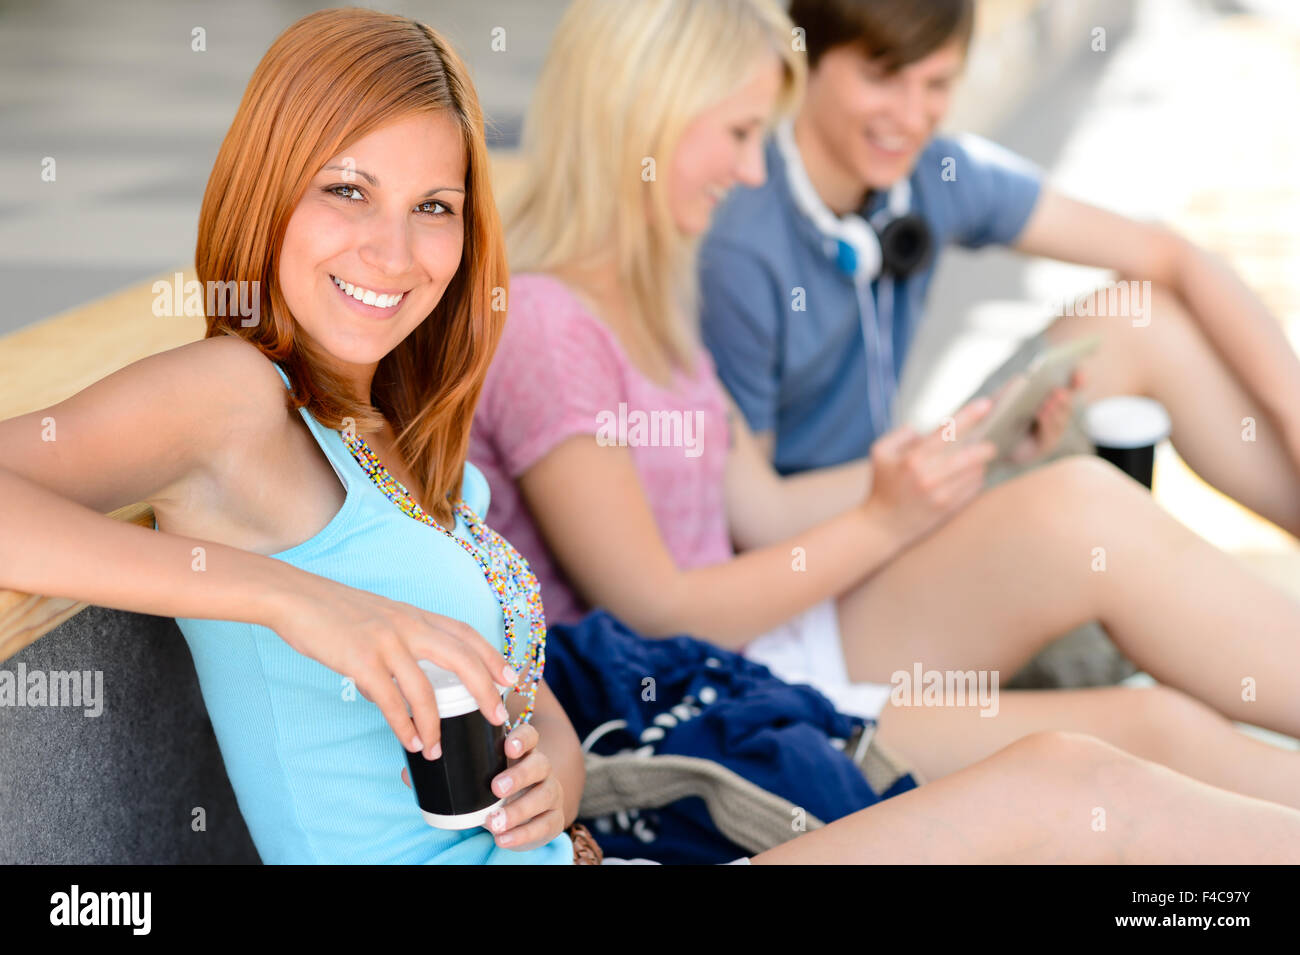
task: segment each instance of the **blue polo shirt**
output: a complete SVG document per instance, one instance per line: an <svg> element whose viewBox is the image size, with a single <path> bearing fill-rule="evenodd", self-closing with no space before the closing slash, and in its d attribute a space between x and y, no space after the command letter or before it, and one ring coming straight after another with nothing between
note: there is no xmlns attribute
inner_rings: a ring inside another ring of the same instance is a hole
<svg viewBox="0 0 1300 955"><path fill-rule="evenodd" d="M824 254L821 235L795 205L786 180L784 163L774 139L765 145L767 180L756 189L737 187L720 206L700 252L701 328L720 375L754 430L775 432L774 466L783 475L864 457L877 436L868 411L867 365L854 282ZM952 242L969 248L1013 242L1027 221L1040 193L1041 173L1035 165L978 136L935 137L920 156L911 174L912 210L927 219L934 243L929 263L903 280L894 282L892 314L880 313L879 280L871 285L878 321L892 325L896 381L913 337L942 247ZM887 196L876 192L867 204L868 217L884 205Z"/></svg>

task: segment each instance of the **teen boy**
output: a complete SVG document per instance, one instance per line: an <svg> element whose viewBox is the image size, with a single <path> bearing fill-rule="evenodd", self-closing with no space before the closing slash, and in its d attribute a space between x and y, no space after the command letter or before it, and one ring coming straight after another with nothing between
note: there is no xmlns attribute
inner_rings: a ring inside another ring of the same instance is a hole
<svg viewBox="0 0 1300 955"><path fill-rule="evenodd" d="M1049 343L1093 332L1102 335L1102 348L1082 364L1075 392L1084 401L1114 394L1147 394L1169 408L1177 450L1203 478L1295 534L1300 524L1300 366L1279 325L1258 299L1226 266L1174 232L1067 198L1051 187L1032 164L981 138L936 136L965 58L973 20L972 0L793 0L790 13L806 44L810 80L799 114L766 144L767 182L755 189L737 188L719 209L701 255L702 329L721 376L782 474L860 459L889 424L896 383L923 310L930 279L944 246L1002 244L1028 254L1114 270L1123 286L1099 291L1064 310L1044 334ZM1066 426L1072 395L1060 388L1041 408L1031 459L1052 449Z"/></svg>

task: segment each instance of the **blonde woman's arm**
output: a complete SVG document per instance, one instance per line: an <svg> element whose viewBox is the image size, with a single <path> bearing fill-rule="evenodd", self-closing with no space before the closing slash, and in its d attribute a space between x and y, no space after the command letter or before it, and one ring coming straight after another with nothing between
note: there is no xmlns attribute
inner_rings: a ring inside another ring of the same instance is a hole
<svg viewBox="0 0 1300 955"><path fill-rule="evenodd" d="M520 488L546 542L570 581L590 604L604 607L646 636L695 635L735 649L822 600L848 590L978 494L992 449L987 443L956 451L934 435L922 438L902 428L883 437L873 448L873 492L847 509L777 543L757 548L717 565L687 570L678 568L664 542L627 447L598 445L591 435L573 435L555 446L519 476ZM958 415L959 426L973 423L988 406L971 405Z"/></svg>
<svg viewBox="0 0 1300 955"><path fill-rule="evenodd" d="M870 490L871 464L869 457L839 465L786 476L780 475L772 465L772 437L770 432L758 437L752 432L744 416L730 395L726 395L729 431L732 448L728 458L726 495L729 525L734 545L738 551L746 551L782 541L856 506L866 498Z"/></svg>

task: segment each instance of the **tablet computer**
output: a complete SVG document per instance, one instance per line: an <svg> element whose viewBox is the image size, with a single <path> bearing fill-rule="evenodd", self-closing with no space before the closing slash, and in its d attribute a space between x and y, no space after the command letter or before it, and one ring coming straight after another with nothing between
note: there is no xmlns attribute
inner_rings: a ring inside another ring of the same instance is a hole
<svg viewBox="0 0 1300 955"><path fill-rule="evenodd" d="M988 440L996 446L998 457L1006 457L1032 428L1038 409L1054 389L1067 386L1079 362L1097 349L1101 340L1099 335L1091 335L1070 340L1047 348L1036 355L1025 370L1011 377L993 407L958 444L964 445Z"/></svg>

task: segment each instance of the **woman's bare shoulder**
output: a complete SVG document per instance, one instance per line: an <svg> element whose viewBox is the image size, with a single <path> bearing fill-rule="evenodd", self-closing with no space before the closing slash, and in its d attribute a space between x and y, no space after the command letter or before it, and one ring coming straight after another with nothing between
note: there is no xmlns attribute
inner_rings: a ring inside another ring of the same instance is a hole
<svg viewBox="0 0 1300 955"><path fill-rule="evenodd" d="M178 360L183 360L188 367L183 370L194 375L200 390L207 397L218 398L231 417L232 427L254 427L258 421L275 426L282 424L286 416L285 396L287 389L272 360L254 344L235 335L224 335L195 342L174 351Z"/></svg>
<svg viewBox="0 0 1300 955"><path fill-rule="evenodd" d="M152 394L167 393L174 401L174 409L192 424L190 448L197 458L207 462L235 442L248 446L282 432L287 421L286 388L273 363L257 346L235 335L224 335L193 342L149 358L157 366L141 374L137 387Z"/></svg>
<svg viewBox="0 0 1300 955"><path fill-rule="evenodd" d="M194 474L210 468L236 440L257 443L284 429L287 416L284 385L270 360L254 345L231 335L189 343L133 362L50 407L0 423L0 443L7 443L7 451L0 463L30 479L103 512L140 501L155 501L178 495ZM57 427L58 441L36 441L43 420Z"/></svg>

